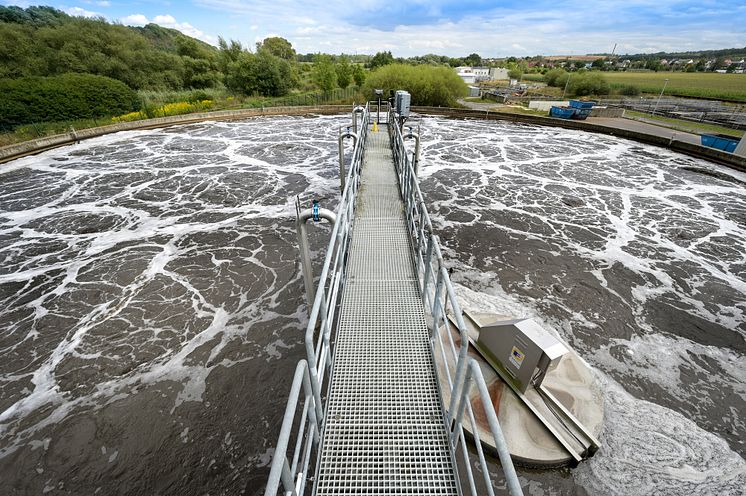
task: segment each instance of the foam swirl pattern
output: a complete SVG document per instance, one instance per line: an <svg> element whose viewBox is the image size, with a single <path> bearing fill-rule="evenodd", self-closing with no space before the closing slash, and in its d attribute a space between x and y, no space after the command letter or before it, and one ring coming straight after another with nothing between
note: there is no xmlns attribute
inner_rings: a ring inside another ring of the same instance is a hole
<svg viewBox="0 0 746 496"><path fill-rule="evenodd" d="M307 321L297 259L293 198L312 191L325 207L335 208L338 193L336 133L341 117L280 117L119 133L10 163L0 169L0 478L19 494L39 494L53 490L73 494L188 494L209 491L234 493L262 486L295 363L302 353L302 338ZM330 231L324 227L311 230L313 247L324 247Z"/></svg>
<svg viewBox="0 0 746 496"><path fill-rule="evenodd" d="M255 494L263 488L295 364L304 353L302 341L307 321L295 239L293 196L320 197L323 206L334 209L338 193L336 128L349 119L344 117L275 117L118 133L12 162L0 168L0 494ZM607 136L502 123L424 119L422 186L461 297L504 314L535 317L554 329L596 369L606 389L606 417L600 454L571 472L521 473L526 494L738 494L745 486L746 336L746 177L694 159ZM327 245L328 228L310 229L315 250Z"/></svg>
<svg viewBox="0 0 746 496"><path fill-rule="evenodd" d="M573 471L574 478L592 494L741 494L746 484L746 425L743 420L746 398L746 175L662 149L610 137L569 130L480 121L451 121L426 117L423 122L421 186L450 263L464 303L475 302L500 314L536 317L554 330L597 370L606 390L606 417L600 454ZM471 290L496 295L488 302Z"/></svg>

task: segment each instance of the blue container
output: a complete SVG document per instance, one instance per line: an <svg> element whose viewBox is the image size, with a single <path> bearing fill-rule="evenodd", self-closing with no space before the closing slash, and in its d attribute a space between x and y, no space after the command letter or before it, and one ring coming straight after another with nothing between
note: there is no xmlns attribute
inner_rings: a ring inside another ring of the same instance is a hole
<svg viewBox="0 0 746 496"><path fill-rule="evenodd" d="M594 102L585 101L571 100L570 101L570 106L571 108L580 109L592 109L594 105Z"/></svg>
<svg viewBox="0 0 746 496"><path fill-rule="evenodd" d="M578 120L584 120L590 115L591 109L579 109L575 108L573 113L571 117L571 119Z"/></svg>
<svg viewBox="0 0 746 496"><path fill-rule="evenodd" d="M550 116L564 119L568 119L572 118L573 114L575 113L575 109L562 107L552 106L550 110Z"/></svg>
<svg viewBox="0 0 746 496"><path fill-rule="evenodd" d="M701 145L725 151L730 153L734 152L740 140L737 138L725 135L709 134L703 134L701 137Z"/></svg>

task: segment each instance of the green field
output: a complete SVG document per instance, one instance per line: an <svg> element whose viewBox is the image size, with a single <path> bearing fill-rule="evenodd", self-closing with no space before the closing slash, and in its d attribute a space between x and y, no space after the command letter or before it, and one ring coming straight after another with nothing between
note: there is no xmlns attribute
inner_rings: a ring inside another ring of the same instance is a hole
<svg viewBox="0 0 746 496"><path fill-rule="evenodd" d="M624 85L636 85L642 92L656 94L660 92L663 87L666 78L670 79L665 89L665 95L701 98L708 98L746 102L746 74L693 73L673 72L604 72L604 76L614 89Z"/></svg>

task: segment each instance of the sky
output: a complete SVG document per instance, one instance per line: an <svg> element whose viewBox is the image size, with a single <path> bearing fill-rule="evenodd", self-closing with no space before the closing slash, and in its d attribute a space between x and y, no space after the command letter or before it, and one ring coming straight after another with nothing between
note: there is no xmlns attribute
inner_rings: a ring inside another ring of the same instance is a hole
<svg viewBox="0 0 746 496"><path fill-rule="evenodd" d="M479 0L248 0L120 1L116 0L10 1L0 0L2 5L49 5L73 15L92 17L101 16L112 22L141 27L150 22L179 30L188 35L216 45L219 36L239 41L249 47L269 36L281 36L289 40L298 53L372 54L389 49L397 58L432 53L457 57L477 53L486 59L492 57L610 53L616 44L616 54L646 53L746 47L746 0L695 1L657 0L598 1L588 0L491 1Z"/></svg>

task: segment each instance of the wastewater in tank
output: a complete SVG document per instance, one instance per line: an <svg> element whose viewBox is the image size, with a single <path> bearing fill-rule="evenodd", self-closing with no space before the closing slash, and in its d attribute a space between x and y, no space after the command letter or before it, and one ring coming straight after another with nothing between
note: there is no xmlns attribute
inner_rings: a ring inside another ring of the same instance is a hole
<svg viewBox="0 0 746 496"><path fill-rule="evenodd" d="M261 493L295 363L302 355L306 313L296 255L293 200L296 195L334 209L338 193L336 130L348 117L268 118L115 134L3 165L0 174L0 474L19 494L57 490L74 494L156 492ZM421 185L462 301L493 309L498 313L534 317L574 348L593 368L604 388L606 416L600 453L567 474L519 472L528 494L738 494L746 484L746 426L740 413L746 410L746 192L744 175L675 153L619 139L573 131L477 121L456 121L423 117ZM329 230L312 229L316 249L325 245Z"/></svg>

